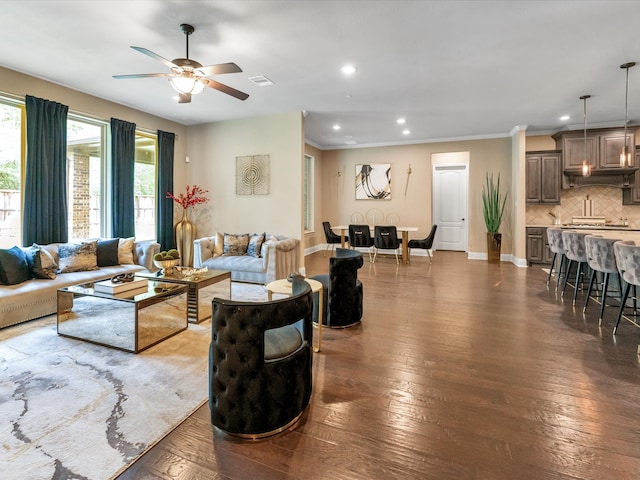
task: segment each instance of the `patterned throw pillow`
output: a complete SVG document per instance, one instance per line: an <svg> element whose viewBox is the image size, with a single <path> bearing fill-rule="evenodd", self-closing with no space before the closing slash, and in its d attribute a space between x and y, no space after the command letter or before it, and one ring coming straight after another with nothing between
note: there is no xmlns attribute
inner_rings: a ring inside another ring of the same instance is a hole
<svg viewBox="0 0 640 480"><path fill-rule="evenodd" d="M247 255L259 258L261 257L261 247L264 242L265 238L265 234L264 233L260 234L254 234L250 236L249 243L247 249Z"/></svg>
<svg viewBox="0 0 640 480"><path fill-rule="evenodd" d="M249 240L249 234L230 234L224 233L224 248L223 255L228 256L241 256L246 254L248 246Z"/></svg>
<svg viewBox="0 0 640 480"><path fill-rule="evenodd" d="M26 255L29 268L34 278L43 279L55 279L58 266L55 260L49 251L34 243L33 245L26 250Z"/></svg>
<svg viewBox="0 0 640 480"><path fill-rule="evenodd" d="M70 272L96 270L98 268L97 263L97 241L77 244L68 243L59 245L58 249L59 263L58 273L68 273Z"/></svg>
<svg viewBox="0 0 640 480"><path fill-rule="evenodd" d="M30 279L30 273L25 253L19 246L15 246L9 249L0 249L0 284L9 285L18 284Z"/></svg>
<svg viewBox="0 0 640 480"><path fill-rule="evenodd" d="M215 238L214 247L214 257L217 256L221 256L224 252L224 235L221 233L216 233L214 237Z"/></svg>

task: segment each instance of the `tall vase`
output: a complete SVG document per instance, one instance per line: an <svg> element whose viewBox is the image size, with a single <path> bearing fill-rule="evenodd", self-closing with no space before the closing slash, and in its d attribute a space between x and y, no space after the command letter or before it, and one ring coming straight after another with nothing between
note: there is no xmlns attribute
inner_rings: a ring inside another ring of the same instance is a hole
<svg viewBox="0 0 640 480"><path fill-rule="evenodd" d="M501 251L501 233L487 233L487 245L488 259L488 263L500 263Z"/></svg>
<svg viewBox="0 0 640 480"><path fill-rule="evenodd" d="M184 208L183 211L183 219L175 225L175 234L177 249L180 253L181 263L182 266L193 266L193 242L195 238L196 230L195 225L189 221L188 214L188 209Z"/></svg>

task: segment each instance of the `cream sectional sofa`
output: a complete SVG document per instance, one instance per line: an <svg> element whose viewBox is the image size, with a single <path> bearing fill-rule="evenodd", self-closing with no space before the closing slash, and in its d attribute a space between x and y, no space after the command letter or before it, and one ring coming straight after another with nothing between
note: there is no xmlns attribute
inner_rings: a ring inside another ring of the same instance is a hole
<svg viewBox="0 0 640 480"><path fill-rule="evenodd" d="M194 241L194 267L199 268L206 267L211 269L231 271L231 281L265 284L277 279L286 278L291 272L297 272L299 268L300 246L300 240L284 236L267 234L260 250L260 258L248 255L240 255L228 256L222 254L221 234L217 234L210 237L204 237Z"/></svg>
<svg viewBox="0 0 640 480"><path fill-rule="evenodd" d="M124 264L105 267L101 267L96 270L81 271L57 274L55 279L40 279L34 278L15 285L0 285L0 328L16 324L44 316L56 313L57 309L57 290L63 287L107 279L118 274L146 270L157 270L153 264L153 256L160 251L160 243L151 241L134 242L133 251L133 264ZM57 256L58 244L40 245L51 254L57 262Z"/></svg>

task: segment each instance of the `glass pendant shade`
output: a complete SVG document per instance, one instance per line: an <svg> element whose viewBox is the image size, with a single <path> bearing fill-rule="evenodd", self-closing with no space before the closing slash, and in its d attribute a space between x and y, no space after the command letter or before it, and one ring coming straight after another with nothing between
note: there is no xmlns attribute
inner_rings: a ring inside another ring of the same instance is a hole
<svg viewBox="0 0 640 480"><path fill-rule="evenodd" d="M584 95L579 98L583 100L583 104L584 132L584 144L583 142L584 150L584 158L581 169L583 177L589 177L591 174L591 165L587 158L587 106L586 108L587 99L590 98L590 95Z"/></svg>
<svg viewBox="0 0 640 480"><path fill-rule="evenodd" d="M186 76L185 75L169 79L172 86L177 92L185 94L190 94L194 95L203 92L204 85L196 78L192 76Z"/></svg>
<svg viewBox="0 0 640 480"><path fill-rule="evenodd" d="M628 98L629 76L629 69L637 64L634 62L629 62L624 64L619 67L626 70L626 79L625 102L625 110L624 133L624 145L620 157L620 166L623 168L632 166L632 158L627 144L628 140L627 134L628 114Z"/></svg>

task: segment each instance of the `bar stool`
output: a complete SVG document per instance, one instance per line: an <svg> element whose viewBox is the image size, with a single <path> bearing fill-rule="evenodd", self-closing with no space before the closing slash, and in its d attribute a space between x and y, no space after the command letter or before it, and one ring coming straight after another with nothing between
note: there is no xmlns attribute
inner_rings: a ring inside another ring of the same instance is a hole
<svg viewBox="0 0 640 480"><path fill-rule="evenodd" d="M559 267L556 267L557 282L556 283L556 290L558 289L560 278L563 272L563 268L565 264L565 254L562 236L562 229L560 228L548 227L547 232L548 242L550 250L553 252L553 256L548 278L547 285L549 285L556 262L557 260L559 263Z"/></svg>
<svg viewBox="0 0 640 480"><path fill-rule="evenodd" d="M599 321L599 325L602 325L603 315L606 302L610 274L615 274L618 279L618 284L621 285L620 276L617 266L613 244L621 239L604 238L594 235L588 235L584 237L588 265L592 270L584 306L583 312L586 312L590 297L593 285L597 280L597 272L603 273L603 278L601 296L601 303Z"/></svg>
<svg viewBox="0 0 640 480"><path fill-rule="evenodd" d="M636 246L634 241L619 241L614 243L614 250L617 266L620 274L625 283L624 291L622 295L621 302L613 333L615 335L625 308L626 304L631 288L633 287L633 313L635 317L637 309L636 298L636 286L640 284L640 262L636 261L640 258L640 246Z"/></svg>
<svg viewBox="0 0 640 480"><path fill-rule="evenodd" d="M577 296L578 286L581 274L583 274L582 269L587 266L587 260L584 237L588 234L584 232L572 231L563 231L562 235L566 258L568 259L562 293L563 297L567 285L569 276L573 262L577 263L573 299L573 303L575 306Z"/></svg>

